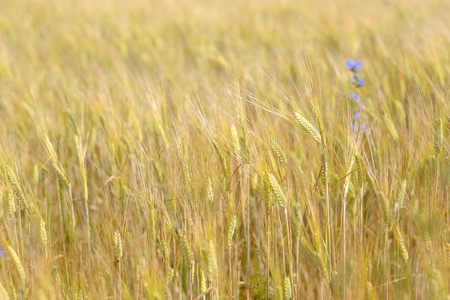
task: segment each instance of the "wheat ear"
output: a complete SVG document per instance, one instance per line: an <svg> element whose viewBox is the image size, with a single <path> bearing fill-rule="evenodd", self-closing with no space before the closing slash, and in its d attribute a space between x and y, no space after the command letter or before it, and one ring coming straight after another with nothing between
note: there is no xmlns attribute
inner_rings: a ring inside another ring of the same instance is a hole
<svg viewBox="0 0 450 300"><path fill-rule="evenodd" d="M320 143L321 143L321 138L319 133L315 127L303 117L300 113L296 112L294 112L295 119L302 130L309 135L316 141Z"/></svg>

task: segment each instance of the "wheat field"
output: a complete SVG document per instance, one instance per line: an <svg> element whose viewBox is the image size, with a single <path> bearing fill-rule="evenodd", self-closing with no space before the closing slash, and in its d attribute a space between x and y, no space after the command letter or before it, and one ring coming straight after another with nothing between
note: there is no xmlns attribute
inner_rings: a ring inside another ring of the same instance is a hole
<svg viewBox="0 0 450 300"><path fill-rule="evenodd" d="M111 0L0 0L0 299L450 299L450 2L445 0L327 1L264 0L128 1Z"/></svg>

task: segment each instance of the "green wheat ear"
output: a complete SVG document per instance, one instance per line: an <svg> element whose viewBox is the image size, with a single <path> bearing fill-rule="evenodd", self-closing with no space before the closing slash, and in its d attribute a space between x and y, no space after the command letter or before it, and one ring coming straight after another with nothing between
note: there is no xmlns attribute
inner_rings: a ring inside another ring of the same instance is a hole
<svg viewBox="0 0 450 300"><path fill-rule="evenodd" d="M269 211L273 204L274 197L273 194L271 187L269 176L267 172L265 172L262 178L263 187L264 193L266 200L265 202L267 211Z"/></svg>
<svg viewBox="0 0 450 300"><path fill-rule="evenodd" d="M283 292L284 298L289 299L292 297L292 291L290 278L287 276L285 276L283 280Z"/></svg>
<svg viewBox="0 0 450 300"><path fill-rule="evenodd" d="M380 244L379 245L381 250L384 251L386 247L388 244L389 231L388 226L384 226L383 228L382 235L380 240Z"/></svg>
<svg viewBox="0 0 450 300"><path fill-rule="evenodd" d="M205 273L201 267L199 272L200 276L200 292L204 292L207 288L207 283Z"/></svg>
<svg viewBox="0 0 450 300"><path fill-rule="evenodd" d="M320 141L323 147L326 148L326 141L324 127L321 116L319 110L317 106L313 105L313 111L316 121L317 125L318 124L321 141Z"/></svg>
<svg viewBox="0 0 450 300"><path fill-rule="evenodd" d="M211 179L209 176L206 181L206 196L208 209L209 215L211 219L213 218L214 210L214 193L212 185Z"/></svg>
<svg viewBox="0 0 450 300"><path fill-rule="evenodd" d="M212 142L214 149L219 158L224 174L224 175L227 179L229 176L229 172L226 158L219 146L216 140L213 139Z"/></svg>
<svg viewBox="0 0 450 300"><path fill-rule="evenodd" d="M358 185L360 188L363 184L364 170L363 163L363 159L358 151L355 151L355 159L357 174L357 179Z"/></svg>
<svg viewBox="0 0 450 300"><path fill-rule="evenodd" d="M443 144L443 138L444 140L443 133L443 127L442 120L443 119L439 118L435 120L434 131L434 149L436 153L436 155L438 155L442 152Z"/></svg>
<svg viewBox="0 0 450 300"><path fill-rule="evenodd" d="M275 166L274 161L271 154L269 150L269 146L268 145L264 145L264 152L267 165L270 172L273 173L275 172Z"/></svg>
<svg viewBox="0 0 450 300"><path fill-rule="evenodd" d="M401 184L400 189L398 193L397 202L399 206L400 207L404 206L403 205L406 193L406 189L407 185L406 180L403 180Z"/></svg>
<svg viewBox="0 0 450 300"><path fill-rule="evenodd" d="M240 153L240 143L239 138L236 127L233 124L230 129L231 135L231 140L233 148L233 149L236 153Z"/></svg>
<svg viewBox="0 0 450 300"><path fill-rule="evenodd" d="M185 236L181 236L181 245L183 256L183 261L185 265L186 266L190 266L191 262L193 259L193 254L190 245Z"/></svg>
<svg viewBox="0 0 450 300"><path fill-rule="evenodd" d="M228 247L231 247L233 241L233 237L237 228L237 219L234 215L230 221L227 233L227 238L226 243Z"/></svg>

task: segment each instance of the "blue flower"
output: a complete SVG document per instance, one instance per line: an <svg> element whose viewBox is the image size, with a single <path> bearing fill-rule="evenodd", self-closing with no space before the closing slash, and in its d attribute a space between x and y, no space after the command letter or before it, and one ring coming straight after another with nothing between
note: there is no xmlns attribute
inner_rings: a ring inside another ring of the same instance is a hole
<svg viewBox="0 0 450 300"><path fill-rule="evenodd" d="M355 102L357 109L353 111L352 117L353 119L351 128L354 133L361 131L367 134L368 130L368 127L365 121L367 117L363 113L364 105L361 101L361 96L357 93L352 93L351 91L350 96ZM359 71L361 70L362 66L362 62L350 59L347 61L346 68L351 71L352 71L353 75L349 78L349 82L353 85L354 88L359 88L365 84L365 80L361 78Z"/></svg>
<svg viewBox="0 0 450 300"><path fill-rule="evenodd" d="M356 72L360 70L362 66L362 62L358 61L355 61L351 59L350 59L347 61L346 68L349 70Z"/></svg>
<svg viewBox="0 0 450 300"><path fill-rule="evenodd" d="M351 99L352 97L355 101L360 102L361 100L360 96L359 95L354 93L350 93Z"/></svg>
<svg viewBox="0 0 450 300"><path fill-rule="evenodd" d="M4 248L1 248L0 246L0 257L4 257L5 255Z"/></svg>
<svg viewBox="0 0 450 300"><path fill-rule="evenodd" d="M349 70L353 70L353 69L355 66L355 61L351 60L353 59L348 59L346 66L347 69Z"/></svg>

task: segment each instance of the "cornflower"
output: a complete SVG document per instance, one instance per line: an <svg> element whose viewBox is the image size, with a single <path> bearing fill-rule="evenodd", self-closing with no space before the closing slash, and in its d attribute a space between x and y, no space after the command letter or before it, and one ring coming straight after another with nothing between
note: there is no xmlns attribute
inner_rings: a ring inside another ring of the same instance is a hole
<svg viewBox="0 0 450 300"><path fill-rule="evenodd" d="M364 133L367 133L367 125L365 121L359 126L360 121L362 113L362 109L364 108L364 104L361 101L361 97L356 91L366 83L361 77L359 73L362 67L362 62L350 59L347 61L346 68L354 74L348 81L355 87L355 92L350 92L350 97L357 108L354 112L352 118L353 118L352 125L352 131L355 132L359 129L358 128L362 129Z"/></svg>

